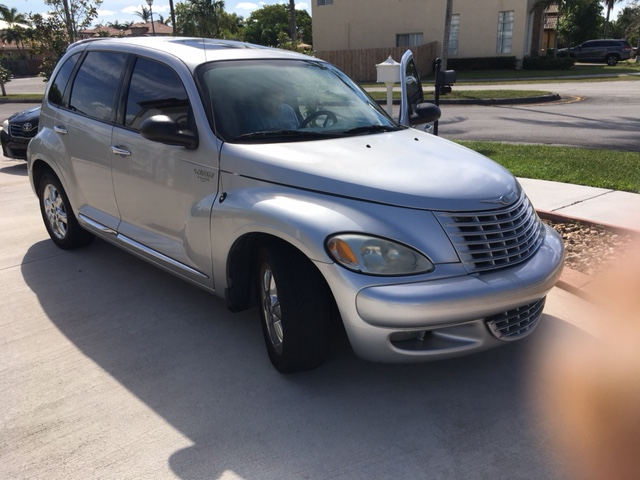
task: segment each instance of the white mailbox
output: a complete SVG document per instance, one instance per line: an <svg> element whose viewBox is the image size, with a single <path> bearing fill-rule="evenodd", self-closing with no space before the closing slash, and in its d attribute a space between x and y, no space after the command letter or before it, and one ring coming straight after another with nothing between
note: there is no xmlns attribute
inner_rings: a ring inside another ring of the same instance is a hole
<svg viewBox="0 0 640 480"><path fill-rule="evenodd" d="M401 79L401 64L397 62L389 55L388 59L381 63L376 65L377 73L377 82L385 83L387 90L386 111L392 116L392 93L394 84L399 83Z"/></svg>
<svg viewBox="0 0 640 480"><path fill-rule="evenodd" d="M381 63L376 65L377 73L377 82L382 83L400 83L400 70L401 64L397 62L389 55L388 59Z"/></svg>

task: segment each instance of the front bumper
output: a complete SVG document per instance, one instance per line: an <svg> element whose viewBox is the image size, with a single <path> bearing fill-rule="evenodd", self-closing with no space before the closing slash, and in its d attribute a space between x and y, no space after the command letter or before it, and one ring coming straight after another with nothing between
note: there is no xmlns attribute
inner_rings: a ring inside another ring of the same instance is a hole
<svg viewBox="0 0 640 480"><path fill-rule="evenodd" d="M562 271L563 257L562 240L555 231L545 226L547 231L543 243L535 254L526 261L511 267L489 273L469 275L426 282L368 286L357 291L354 309L339 304L346 330L355 352L363 359L386 362L409 362L441 359L488 349L528 335L535 327L541 314L545 296L557 281ZM500 332L500 325L504 326L506 317L510 319L505 331Z"/></svg>

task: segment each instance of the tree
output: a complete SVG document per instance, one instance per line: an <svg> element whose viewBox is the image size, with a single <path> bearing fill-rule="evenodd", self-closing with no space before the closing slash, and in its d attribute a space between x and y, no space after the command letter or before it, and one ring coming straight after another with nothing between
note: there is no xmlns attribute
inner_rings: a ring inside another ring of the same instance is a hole
<svg viewBox="0 0 640 480"><path fill-rule="evenodd" d="M141 10L139 11L134 12L134 14L140 17L144 23L146 23L150 22L151 16L151 8L147 8L143 6L141 6Z"/></svg>
<svg viewBox="0 0 640 480"><path fill-rule="evenodd" d="M62 28L66 30L68 43L72 43L76 40L78 31L89 27L94 19L98 16L98 8L102 4L102 0L44 0L44 3L51 8L50 15L62 23Z"/></svg>
<svg viewBox="0 0 640 480"><path fill-rule="evenodd" d="M610 13L613 8L615 3L618 3L622 0L603 0L606 10L606 18L604 23L604 27L603 38L608 38L609 32L610 17Z"/></svg>
<svg viewBox="0 0 640 480"><path fill-rule="evenodd" d="M21 27L12 27L4 30L0 37L3 42L10 43L15 43L15 44L19 51L21 48L24 49L24 41L27 35L27 30Z"/></svg>
<svg viewBox="0 0 640 480"><path fill-rule="evenodd" d="M274 5L267 5L258 10L254 11L247 20L244 32L244 39L249 42L267 46L280 46L282 43L282 37L280 34L284 32L290 38L290 27L289 6L282 4L276 4ZM295 10L296 23L295 42L301 41L305 43L312 43L312 36L311 17L305 10Z"/></svg>
<svg viewBox="0 0 640 480"><path fill-rule="evenodd" d="M3 5L0 5L0 17L5 21L9 23L19 23L24 24L27 20L25 15L21 13L20 14L16 8L9 8Z"/></svg>
<svg viewBox="0 0 640 480"><path fill-rule="evenodd" d="M570 10L559 18L558 27L558 32L560 39L564 45L570 46L578 44L590 39L597 38L602 27L602 6L599 0L585 0L578 3Z"/></svg>
<svg viewBox="0 0 640 480"><path fill-rule="evenodd" d="M5 67L4 65L0 64L0 87L2 95L2 96L6 97L7 95L5 84L11 81L12 74L10 70Z"/></svg>
<svg viewBox="0 0 640 480"><path fill-rule="evenodd" d="M56 64L65 52L69 43L68 32L66 28L66 22L58 16L45 16L38 14L30 15L30 22L33 26L31 39L32 49L36 54L43 54L44 58L42 64L40 74L47 82Z"/></svg>
<svg viewBox="0 0 640 480"><path fill-rule="evenodd" d="M122 31L124 31L130 28L133 23L134 22L127 22L121 23L120 24L118 20L113 21L115 22L111 22L107 23L107 26Z"/></svg>
<svg viewBox="0 0 640 480"><path fill-rule="evenodd" d="M224 30L226 22L226 13L224 10L225 2L222 0L189 0L185 2L178 3L175 8L176 12L177 34L185 36L196 36L208 38L219 38Z"/></svg>
<svg viewBox="0 0 640 480"><path fill-rule="evenodd" d="M625 38L633 45L637 45L640 41L640 3L638 0L634 0L631 4L623 8L623 9L618 16L614 26L616 33L616 38Z"/></svg>

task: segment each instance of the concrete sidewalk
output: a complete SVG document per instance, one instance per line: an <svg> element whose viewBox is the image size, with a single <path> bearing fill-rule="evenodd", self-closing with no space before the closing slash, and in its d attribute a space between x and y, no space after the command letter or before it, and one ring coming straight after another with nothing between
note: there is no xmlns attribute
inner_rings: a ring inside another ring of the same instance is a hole
<svg viewBox="0 0 640 480"><path fill-rule="evenodd" d="M588 224L598 224L617 231L638 234L640 239L640 194L541 180L518 178L521 184L539 215L544 218L561 221L577 221ZM589 276L565 266L557 286L585 298L589 298L589 288L593 279Z"/></svg>

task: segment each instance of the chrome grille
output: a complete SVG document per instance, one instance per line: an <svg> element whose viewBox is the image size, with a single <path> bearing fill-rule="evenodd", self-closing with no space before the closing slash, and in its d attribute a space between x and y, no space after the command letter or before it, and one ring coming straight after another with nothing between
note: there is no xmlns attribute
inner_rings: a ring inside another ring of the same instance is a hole
<svg viewBox="0 0 640 480"><path fill-rule="evenodd" d="M33 138L37 133L38 129L37 125L33 126L30 130L23 130L23 124L10 124L10 133L12 137L17 138Z"/></svg>
<svg viewBox="0 0 640 480"><path fill-rule="evenodd" d="M540 319L545 302L545 298L530 304L489 317L486 320L487 325L494 336L500 340L511 341L522 338L532 332Z"/></svg>
<svg viewBox="0 0 640 480"><path fill-rule="evenodd" d="M544 227L526 196L522 194L518 200L510 206L492 210L473 212L436 212L436 216L447 233L467 271L472 273L495 270L513 265L525 260L534 254L542 242Z"/></svg>

